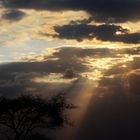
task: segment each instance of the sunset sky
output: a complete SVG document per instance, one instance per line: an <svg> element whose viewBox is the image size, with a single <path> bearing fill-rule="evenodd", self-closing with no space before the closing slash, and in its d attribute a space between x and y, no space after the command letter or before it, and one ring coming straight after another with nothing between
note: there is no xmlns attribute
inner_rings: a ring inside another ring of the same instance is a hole
<svg viewBox="0 0 140 140"><path fill-rule="evenodd" d="M23 93L28 94L38 95L45 98L49 95L61 92L65 92L70 100L81 107L78 112L82 115L75 114L73 118L78 120L79 125L86 118L85 112L91 108L92 100L102 100L104 105L108 99L108 94L112 96L109 98L113 101L118 100L121 102L119 96L125 96L125 98L133 99L135 102L140 101L140 18L140 0L0 0L0 95L9 97L11 98ZM83 130L77 130L80 134L76 140L83 140L86 135L82 136ZM68 133L75 133L68 129ZM67 135L63 140L68 140ZM110 106L115 103L109 102ZM92 136L90 131L88 137Z"/></svg>

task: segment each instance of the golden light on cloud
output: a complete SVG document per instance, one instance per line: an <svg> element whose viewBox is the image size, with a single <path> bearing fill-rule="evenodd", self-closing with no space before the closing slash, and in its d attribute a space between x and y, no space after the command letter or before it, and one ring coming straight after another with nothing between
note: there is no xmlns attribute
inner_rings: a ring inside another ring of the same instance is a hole
<svg viewBox="0 0 140 140"><path fill-rule="evenodd" d="M138 127L140 119L139 107L140 105L140 43L140 0L64 0L0 0L0 96L8 97L9 102L13 98L18 97L23 94L37 96L45 99L42 103L47 99L49 99L55 95L62 93L68 102L74 104L77 108L72 109L63 113L59 110L56 114L52 109L57 107L54 106L49 109L50 104L47 104L49 118L46 123L51 120L50 124L45 125L53 128L49 125L55 122L59 125L62 121L61 114L65 117L66 123L70 123L74 121L74 127L65 127L57 130L48 135L42 127L37 135L37 140L41 135L41 138L71 140L92 140L96 139L105 140L109 139L113 140L114 134L118 134L116 138L131 138L135 140L135 136L139 133ZM33 132L29 133L25 136L20 131L13 132L5 129L8 127L2 127L4 134L0 133L0 138L18 138L22 139L22 135L26 139L32 139L36 134L37 129ZM61 102L55 99L53 102L61 107ZM68 121L65 113L69 113L70 117ZM33 128L37 125L31 123ZM55 118L50 119L51 115ZM62 106L66 104L63 101ZM40 122L36 121L39 125L40 127ZM9 133L12 137L7 136ZM70 105L66 105L68 109ZM44 108L40 110L44 111ZM60 126L66 126L65 124ZM129 136L128 132L131 132ZM58 120L53 120L58 118ZM47 132L49 131L47 127ZM124 133L122 134L122 129ZM3 97L2 102L3 105Z"/></svg>
<svg viewBox="0 0 140 140"><path fill-rule="evenodd" d="M95 81L99 81L103 76L102 72L98 69L95 69L95 70L88 72L83 73L81 74L82 76L87 78L87 79Z"/></svg>
<svg viewBox="0 0 140 140"><path fill-rule="evenodd" d="M62 74L50 73L52 74L50 74L46 76L42 76L33 78L31 81L37 83L55 83L59 84L62 83L60 84L65 83L70 83L75 80L76 80L76 78L70 79L64 79Z"/></svg>
<svg viewBox="0 0 140 140"><path fill-rule="evenodd" d="M55 33L53 29L54 26L59 25L68 24L70 21L75 20L79 20L85 17L87 17L87 13L82 11L77 12L73 11L61 12L56 12L42 11L19 9L20 10L26 14L26 16L22 19L18 21L14 22L6 20L1 20L0 25L1 34L7 34L5 35L12 39L3 40L5 41L5 46L12 46L14 40L14 44L16 42L23 42L23 44L26 40L37 39L49 40L51 41L56 40L56 39L41 35L44 34L48 34L46 33L53 34ZM0 12L2 12L6 9L2 9ZM39 20L36 20L37 19Z"/></svg>
<svg viewBox="0 0 140 140"><path fill-rule="evenodd" d="M117 35L121 35L124 34L120 31L117 31L116 34Z"/></svg>
<svg viewBox="0 0 140 140"><path fill-rule="evenodd" d="M70 46L50 48L47 49L38 55L29 56L29 57L20 58L19 61L32 62L43 62L47 63L48 61L53 62L55 62L56 67L58 68L58 66L63 69L63 65L65 67L66 62L67 64L67 65L75 63L77 61L79 61L78 65L82 64L89 69L85 72L80 72L78 77L75 78L82 77L86 77L86 78L91 80L96 81L100 80L103 76L105 71L109 70L110 69L115 66L115 65L120 64L120 67L125 68L127 68L126 62L131 62L135 59L133 58L139 57L139 54L137 54L138 48L133 48L133 50L137 53L134 55L128 54L125 52L130 52L125 50L130 50L130 48L128 47L116 47L109 45L111 46L89 46L91 45L83 47L81 46ZM33 79L34 82L42 82L46 83L50 82L54 83L53 82L63 83L62 82L66 83L68 82L72 82L71 80L67 79L65 79L63 75L58 73L58 74L53 73L50 75L45 76L41 77L38 77ZM89 57L88 55L79 59L77 54L78 54L83 50L87 50L88 50L89 48L91 53ZM63 54L63 49L65 50L69 49L69 51L73 49L76 48L74 49L79 48L79 53L75 51L76 54L70 54L66 51L65 53L67 52L69 57L65 54ZM75 64L72 68L72 74L76 75L75 74L76 71L74 70ZM92 52L97 51L96 54L95 54ZM93 56L91 55L93 53ZM112 55L110 54L111 52L112 54ZM71 55L72 58L70 58ZM106 53L108 54L103 54ZM71 79L74 80L76 79ZM62 49L62 53L61 51Z"/></svg>
<svg viewBox="0 0 140 140"><path fill-rule="evenodd" d="M137 22L127 22L119 24L116 24L122 26L124 28L129 30L130 32L131 33L140 32L140 22L139 21Z"/></svg>

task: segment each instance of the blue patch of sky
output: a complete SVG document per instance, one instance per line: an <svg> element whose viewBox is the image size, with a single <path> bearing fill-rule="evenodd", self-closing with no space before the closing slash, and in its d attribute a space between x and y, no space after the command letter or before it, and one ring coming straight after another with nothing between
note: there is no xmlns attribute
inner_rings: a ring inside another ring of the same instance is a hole
<svg viewBox="0 0 140 140"><path fill-rule="evenodd" d="M1 42L0 49L0 60L1 64L3 62L11 62L16 61L17 58L24 57L37 54L41 53L41 52L47 48L61 46L65 45L64 44L64 42L50 41L34 39L30 39L32 40L28 40L23 42L16 42L13 46L13 42L12 45L8 47L4 46L3 42L2 44Z"/></svg>

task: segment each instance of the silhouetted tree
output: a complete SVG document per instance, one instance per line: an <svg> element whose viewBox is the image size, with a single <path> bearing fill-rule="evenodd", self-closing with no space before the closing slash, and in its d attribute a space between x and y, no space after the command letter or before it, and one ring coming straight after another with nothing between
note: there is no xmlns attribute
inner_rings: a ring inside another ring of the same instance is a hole
<svg viewBox="0 0 140 140"><path fill-rule="evenodd" d="M38 97L28 96L23 96L13 99L3 98L1 96L0 103L0 123L3 128L7 131L7 130L11 130L12 134L12 136L8 137L8 133L4 135L7 136L7 139L22 140L26 140L33 130L34 130L38 128L45 128L52 129L58 127L63 126L64 123L70 124L70 123L67 118L67 115L64 113L65 109L70 109L74 107L72 104L68 104L62 94L60 94L46 101Z"/></svg>

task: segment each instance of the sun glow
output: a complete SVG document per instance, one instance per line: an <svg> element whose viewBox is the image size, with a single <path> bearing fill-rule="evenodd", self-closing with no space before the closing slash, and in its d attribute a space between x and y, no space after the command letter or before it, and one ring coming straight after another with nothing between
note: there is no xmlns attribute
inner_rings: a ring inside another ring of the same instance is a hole
<svg viewBox="0 0 140 140"><path fill-rule="evenodd" d="M114 34L119 35L121 35L124 34L120 31L118 31Z"/></svg>

